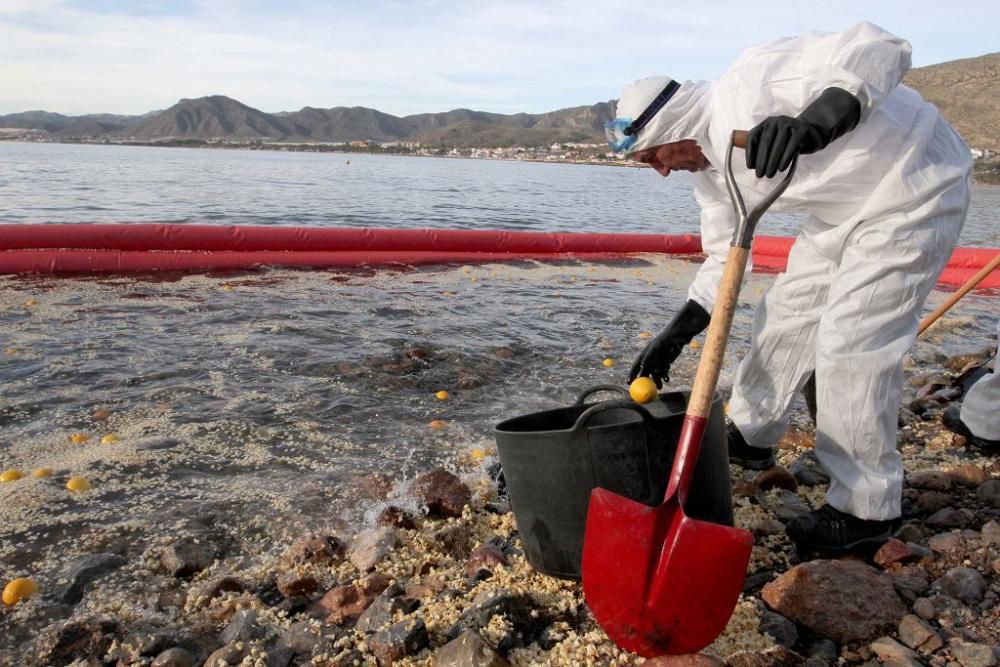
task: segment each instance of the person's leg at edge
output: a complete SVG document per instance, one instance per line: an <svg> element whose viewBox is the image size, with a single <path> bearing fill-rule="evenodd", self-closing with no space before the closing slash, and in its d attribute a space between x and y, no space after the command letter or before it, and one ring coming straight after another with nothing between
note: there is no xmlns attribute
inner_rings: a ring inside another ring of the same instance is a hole
<svg viewBox="0 0 1000 667"><path fill-rule="evenodd" d="M787 532L798 545L832 553L883 542L890 534L900 517L903 474L902 460L897 450L897 423L901 392L903 359L914 343L921 309L957 241L968 205L968 189L964 182L917 209L863 222L851 234L829 292L829 302L820 320L816 353L817 409L816 454L831 478L825 507L789 522Z"/></svg>
<svg viewBox="0 0 1000 667"><path fill-rule="evenodd" d="M790 252L786 271L777 278L756 308L750 351L738 366L729 405L731 461L746 467L760 469L774 464L773 449L786 430L791 402L814 368L816 333L820 317L826 305L829 286L836 267L833 260L819 253L810 241L811 229L825 226L819 221L811 218L797 238Z"/></svg>

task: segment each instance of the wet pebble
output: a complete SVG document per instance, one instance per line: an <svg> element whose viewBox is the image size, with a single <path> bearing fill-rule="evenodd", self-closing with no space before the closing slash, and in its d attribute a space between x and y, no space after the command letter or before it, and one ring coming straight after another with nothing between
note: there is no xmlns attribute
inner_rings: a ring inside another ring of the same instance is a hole
<svg viewBox="0 0 1000 667"><path fill-rule="evenodd" d="M416 524L413 516L408 512L399 507L390 505L384 508L377 516L375 522L377 526L411 530L416 528Z"/></svg>
<svg viewBox="0 0 1000 667"><path fill-rule="evenodd" d="M793 648L798 641L799 636L796 625L789 619L777 613L765 609L760 611L759 626L759 630L767 634L773 638L781 645L788 648Z"/></svg>
<svg viewBox="0 0 1000 667"><path fill-rule="evenodd" d="M290 598L298 596L306 596L315 592L318 588L319 584L313 575L294 570L290 570L279 574L276 579L276 586L280 593L286 598Z"/></svg>
<svg viewBox="0 0 1000 667"><path fill-rule="evenodd" d="M979 466L972 464L965 464L952 468L947 471L950 477L958 484L967 487L975 488L981 485L990 479L989 475Z"/></svg>
<svg viewBox="0 0 1000 667"><path fill-rule="evenodd" d="M162 553L161 561L165 571L175 577L186 577L197 573L207 568L215 561L216 555L215 549L203 540L199 540L192 537L182 537L167 547Z"/></svg>
<svg viewBox="0 0 1000 667"><path fill-rule="evenodd" d="M487 570L492 572L496 567L507 565L507 559L499 548L492 544L484 544L471 552L467 561L465 569L465 573L467 577L473 577L481 570Z"/></svg>
<svg viewBox="0 0 1000 667"><path fill-rule="evenodd" d="M697 653L698 654L671 655L655 657L647 660L643 663L644 667L725 667L726 663L718 658L709 654Z"/></svg>
<svg viewBox="0 0 1000 667"><path fill-rule="evenodd" d="M760 489L764 491L776 488L785 489L792 492L797 491L798 485L795 477L787 470L783 467L777 465L760 472L754 477L753 482Z"/></svg>
<svg viewBox="0 0 1000 667"><path fill-rule="evenodd" d="M101 553L88 556L75 562L71 567L69 578L70 582L61 595L63 601L69 604L75 604L83 598L86 589L91 583L125 565L128 561L118 554L108 553Z"/></svg>
<svg viewBox="0 0 1000 667"><path fill-rule="evenodd" d="M435 530L430 535L433 545L444 554L459 560L468 557L471 551L469 544L471 537L470 529L463 524L449 524Z"/></svg>
<svg viewBox="0 0 1000 667"><path fill-rule="evenodd" d="M927 540L928 547L935 552L943 554L959 552L965 545L965 539L957 532L938 533Z"/></svg>
<svg viewBox="0 0 1000 667"><path fill-rule="evenodd" d="M377 528L364 530L356 536L351 545L348 558L357 568L363 572L370 570L376 566L397 544L397 537L395 531L390 528Z"/></svg>
<svg viewBox="0 0 1000 667"><path fill-rule="evenodd" d="M415 617L398 622L387 629L377 633L370 638L368 644L380 665L391 665L404 657L418 653L428 646L430 642L428 632L423 620Z"/></svg>
<svg viewBox="0 0 1000 667"><path fill-rule="evenodd" d="M938 491L925 491L919 494L915 502L915 506L918 511L929 514L943 509L951 505L953 499L952 494Z"/></svg>
<svg viewBox="0 0 1000 667"><path fill-rule="evenodd" d="M510 663L490 647L475 630L467 630L440 648L434 655L434 667L509 667Z"/></svg>
<svg viewBox="0 0 1000 667"><path fill-rule="evenodd" d="M312 534L301 536L294 541L285 554L285 558L290 562L297 565L305 564L330 565L343 559L346 553L347 547L341 540L333 536L327 535Z"/></svg>
<svg viewBox="0 0 1000 667"><path fill-rule="evenodd" d="M912 607L914 614L925 620L931 620L935 618L936 612L934 605L930 598L922 597L914 602Z"/></svg>
<svg viewBox="0 0 1000 667"><path fill-rule="evenodd" d="M376 597L390 585L390 581L386 577L376 574L357 584L351 584L338 586L327 592L314 608L314 613L326 618L327 622L335 624L353 623L367 609Z"/></svg>
<svg viewBox="0 0 1000 667"><path fill-rule="evenodd" d="M232 643L224 646L211 653L204 663L203 667L225 667L240 664L247 655L247 650L243 644Z"/></svg>
<svg viewBox="0 0 1000 667"><path fill-rule="evenodd" d="M391 624L397 611L409 612L413 611L415 607L402 597L405 590L397 584L392 584L376 597L368 607L360 616L355 625L356 630L371 634L381 630Z"/></svg>
<svg viewBox="0 0 1000 667"><path fill-rule="evenodd" d="M248 609L236 612L226 627L219 635L219 641L224 644L236 642L244 642L261 638L267 629L258 622L259 617L256 611Z"/></svg>
<svg viewBox="0 0 1000 667"><path fill-rule="evenodd" d="M428 516L432 518L439 518L460 517L465 506L471 502L471 493L468 487L453 474L440 467L420 475L414 479L409 490L416 496L427 509Z"/></svg>
<svg viewBox="0 0 1000 667"><path fill-rule="evenodd" d="M776 516L776 518L783 522L787 522L796 517L809 512L811 508L801 497L794 493L785 489L777 489L761 496L761 503L765 508Z"/></svg>
<svg viewBox="0 0 1000 667"><path fill-rule="evenodd" d="M196 663L196 657L182 647L172 647L162 652L154 658L150 667L194 667Z"/></svg>
<svg viewBox="0 0 1000 667"><path fill-rule="evenodd" d="M982 526L981 531L981 537L982 543L986 546L1000 545L1000 524L995 520L991 520Z"/></svg>
<svg viewBox="0 0 1000 667"><path fill-rule="evenodd" d="M115 640L121 636L122 628L118 621L103 617L83 617L58 622L43 629L36 638L33 644L33 657L36 664L44 665L55 664L67 664L75 660L90 660L102 658Z"/></svg>

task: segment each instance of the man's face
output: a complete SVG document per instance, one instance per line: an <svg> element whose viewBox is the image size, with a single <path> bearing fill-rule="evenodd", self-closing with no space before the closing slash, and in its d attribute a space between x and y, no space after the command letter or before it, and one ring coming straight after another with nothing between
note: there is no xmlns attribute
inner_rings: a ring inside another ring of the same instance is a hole
<svg viewBox="0 0 1000 667"><path fill-rule="evenodd" d="M664 177L668 176L672 171L681 170L696 172L705 168L708 163L699 145L693 140L684 140L647 148L631 155L632 160L648 164Z"/></svg>

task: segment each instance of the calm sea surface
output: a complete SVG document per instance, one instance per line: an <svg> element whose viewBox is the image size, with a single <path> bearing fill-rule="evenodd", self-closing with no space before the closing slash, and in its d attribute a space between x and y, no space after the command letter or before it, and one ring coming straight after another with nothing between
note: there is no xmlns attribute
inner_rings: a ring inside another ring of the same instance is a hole
<svg viewBox="0 0 1000 667"><path fill-rule="evenodd" d="M364 521L377 506L361 500L357 476L375 470L400 478L493 446L491 428L501 418L571 403L586 386L622 382L647 333L659 331L682 301L697 265L662 257L613 262L430 267L417 270L307 271L274 270L239 274L131 278L0 277L0 469L52 467L55 476L0 485L0 556L6 569L53 580L70 559L127 538L130 554L163 529L211 513L219 525L242 527L248 552L276 549L304 528ZM685 174L663 180L650 170L573 165L354 155L0 143L0 223L174 221L227 224L410 227L670 233L697 231L698 212ZM921 341L917 349L932 354L981 351L995 333L996 298L972 294L953 311L947 326ZM977 187L962 245L1000 247L1000 188ZM722 384L729 385L735 361L745 353L753 306L772 279L755 274L744 289ZM761 233L793 234L796 217L766 216ZM690 350L676 366L675 386L689 385L697 359ZM86 475L94 489L71 497L61 488L70 474ZM446 402L434 398L438 389L451 392ZM935 291L928 308L946 296Z"/></svg>

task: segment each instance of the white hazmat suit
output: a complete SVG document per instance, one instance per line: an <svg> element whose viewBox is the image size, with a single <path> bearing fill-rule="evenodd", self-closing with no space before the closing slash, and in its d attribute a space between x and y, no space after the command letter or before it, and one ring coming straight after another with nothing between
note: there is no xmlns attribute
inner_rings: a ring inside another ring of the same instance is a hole
<svg viewBox="0 0 1000 667"><path fill-rule="evenodd" d="M1000 321L998 321L998 349L993 361L993 372L982 377L969 389L962 403L960 418L972 434L979 438L990 440L1000 440Z"/></svg>
<svg viewBox="0 0 1000 667"><path fill-rule="evenodd" d="M863 519L883 520L900 517L903 466L895 445L903 358L914 342L921 308L958 239L968 206L972 160L969 149L933 106L900 82L910 65L910 44L869 23L860 23L841 33L811 33L747 49L723 76L714 82L687 82L637 136L633 151L685 139L695 139L712 166L694 175L694 194L701 207L702 242L707 258L689 289L689 297L711 313L736 220L722 174L731 130L750 129L771 115L797 115L828 87L841 87L861 101L861 120L856 128L817 153L800 156L795 177L771 210L809 214L790 252L787 270L776 279L756 310L751 350L737 371L728 415L752 447L773 447L784 433L791 401L815 369L817 384L817 455L831 477L827 500L835 508ZM665 85L667 77L640 80L624 90L616 116L635 119ZM750 205L777 185L778 179L758 179L734 153L734 175Z"/></svg>

